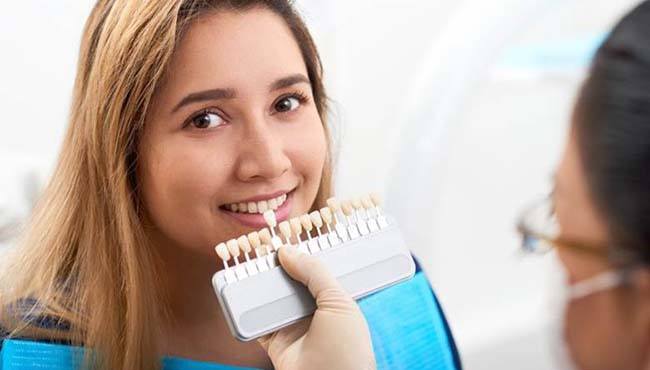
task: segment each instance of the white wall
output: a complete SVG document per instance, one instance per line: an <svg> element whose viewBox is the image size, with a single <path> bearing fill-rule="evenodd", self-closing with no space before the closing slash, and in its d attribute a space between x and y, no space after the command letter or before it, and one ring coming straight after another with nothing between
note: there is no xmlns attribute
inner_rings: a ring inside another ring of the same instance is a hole
<svg viewBox="0 0 650 370"><path fill-rule="evenodd" d="M548 261L519 258L513 224L518 209L529 200L543 194L560 152L575 90L580 81L584 63L575 63L581 52L575 51L603 33L634 0L585 0L561 1L465 0L342 1L303 0L298 2L321 47L330 94L335 102L334 122L340 148L337 188L344 197L374 190L388 195L388 207L398 215L416 254L420 257L444 306L468 369L549 369L549 357L543 350L545 284ZM5 117L0 127L0 220L27 212L23 181L33 169L44 178L54 162L64 132L81 31L93 1L65 0L27 0L5 3L0 14L0 107ZM432 109L431 121L440 125L435 145L422 151L430 154L399 157L406 152L403 140L428 124L427 109ZM402 175L397 166L415 168L434 174L431 187L413 185L413 177ZM404 213L397 195L412 186L423 206Z"/></svg>

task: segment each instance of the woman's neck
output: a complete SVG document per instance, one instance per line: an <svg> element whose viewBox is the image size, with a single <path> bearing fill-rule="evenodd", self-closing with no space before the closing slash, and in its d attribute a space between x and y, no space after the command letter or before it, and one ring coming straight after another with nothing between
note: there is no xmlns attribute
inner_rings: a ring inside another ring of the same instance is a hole
<svg viewBox="0 0 650 370"><path fill-rule="evenodd" d="M263 349L255 341L245 343L237 341L231 334L226 323L211 284L211 278L217 269L216 261L205 255L166 243L157 243L157 247L161 254L165 276L161 281L167 301L167 324L161 329L162 333L160 346L162 355L189 358L195 360L258 368L272 368L270 360Z"/></svg>

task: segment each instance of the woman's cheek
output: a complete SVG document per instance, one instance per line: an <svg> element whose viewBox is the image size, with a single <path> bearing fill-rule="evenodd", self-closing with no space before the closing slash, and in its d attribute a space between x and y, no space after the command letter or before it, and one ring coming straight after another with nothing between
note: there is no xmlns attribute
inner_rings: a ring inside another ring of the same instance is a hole
<svg viewBox="0 0 650 370"><path fill-rule="evenodd" d="M314 109L313 115L315 115L310 125L306 125L304 132L302 134L303 139L301 149L302 155L310 162L310 166L315 169L318 168L318 173L322 172L322 167L325 161L327 148L327 142L322 122Z"/></svg>
<svg viewBox="0 0 650 370"><path fill-rule="evenodd" d="M220 187L219 182L223 177L224 169L219 168L219 161L211 160L214 155L207 146L177 143L173 146L169 145L163 150L157 151L154 165L149 167L147 174L148 178L144 187L147 209L157 228L170 239L182 245L195 245L202 242L201 235L205 234L202 229L210 229L210 223L216 189ZM201 226L205 222L205 227Z"/></svg>

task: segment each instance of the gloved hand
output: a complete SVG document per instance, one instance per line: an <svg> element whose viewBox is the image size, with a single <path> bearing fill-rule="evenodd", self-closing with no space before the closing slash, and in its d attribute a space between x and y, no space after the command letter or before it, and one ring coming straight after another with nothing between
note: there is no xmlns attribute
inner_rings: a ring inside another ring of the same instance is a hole
<svg viewBox="0 0 650 370"><path fill-rule="evenodd" d="M294 247L284 247L279 250L279 259L286 272L294 279L306 285L316 301L317 308L313 316L293 325L258 339L259 342L267 352L276 370L333 370L371 370L376 368L368 326L360 309L356 303L343 289L338 282L318 259L299 251Z"/></svg>

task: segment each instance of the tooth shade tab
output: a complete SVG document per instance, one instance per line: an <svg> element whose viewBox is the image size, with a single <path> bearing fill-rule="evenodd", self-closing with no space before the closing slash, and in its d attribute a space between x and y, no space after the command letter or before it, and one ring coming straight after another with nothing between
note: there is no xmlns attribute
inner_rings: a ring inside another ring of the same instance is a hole
<svg viewBox="0 0 650 370"><path fill-rule="evenodd" d="M359 209L363 208L362 205L361 200L358 198L354 198L352 201L352 205L355 209Z"/></svg>
<svg viewBox="0 0 650 370"><path fill-rule="evenodd" d="M289 221L284 221L280 223L279 226L280 231L282 234L287 240L288 241L292 233L291 228Z"/></svg>
<svg viewBox="0 0 650 370"><path fill-rule="evenodd" d="M255 248L255 255L259 257L266 256L266 246L262 244L262 245L259 246L259 248Z"/></svg>
<svg viewBox="0 0 650 370"><path fill-rule="evenodd" d="M346 200L342 202L342 207L343 213L347 216L351 216L353 213L353 208L351 202Z"/></svg>
<svg viewBox="0 0 650 370"><path fill-rule="evenodd" d="M301 234L302 230L302 227L300 219L297 217L290 219L289 221L293 234L297 235L297 236Z"/></svg>
<svg viewBox="0 0 650 370"><path fill-rule="evenodd" d="M370 209L374 207L374 205L369 196L366 196L361 199L361 200L363 207L367 209Z"/></svg>
<svg viewBox="0 0 650 370"><path fill-rule="evenodd" d="M263 216L268 226L272 228L276 227L277 223L276 217L274 211L272 210L268 210L264 212Z"/></svg>
<svg viewBox="0 0 650 370"><path fill-rule="evenodd" d="M333 197L327 200L327 204L330 209L335 213L339 211L341 211L341 205L337 198Z"/></svg>
<svg viewBox="0 0 650 370"><path fill-rule="evenodd" d="M225 262L229 260L230 258L230 254L227 247L225 243L219 243L215 248L215 250L218 256Z"/></svg>
<svg viewBox="0 0 650 370"><path fill-rule="evenodd" d="M250 243L253 248L257 248L261 245L261 241L258 232L252 232L247 235L247 236Z"/></svg>
<svg viewBox="0 0 650 370"><path fill-rule="evenodd" d="M370 198L374 204L375 207L379 207L382 203L382 200L380 196L376 193L371 193L370 196Z"/></svg>
<svg viewBox="0 0 650 370"><path fill-rule="evenodd" d="M265 228L259 231L259 236L262 243L265 244L271 245L271 239L272 237L270 232L269 229Z"/></svg>
<svg viewBox="0 0 650 370"><path fill-rule="evenodd" d="M237 240L239 246L241 250L245 253L250 253L251 251L251 246L247 237L245 236L240 236Z"/></svg>
<svg viewBox="0 0 650 370"><path fill-rule="evenodd" d="M313 225L309 215L305 214L305 215L300 216L300 221L302 226L307 233L308 233L313 229Z"/></svg>
<svg viewBox="0 0 650 370"><path fill-rule="evenodd" d="M257 208L257 203L253 202L249 202L247 206L249 214L250 213L257 213L258 207Z"/></svg>
<svg viewBox="0 0 650 370"><path fill-rule="evenodd" d="M333 216L331 211L330 208L326 207L322 208L319 210L322 220L327 224L331 224L333 221Z"/></svg>
<svg viewBox="0 0 650 370"><path fill-rule="evenodd" d="M239 255L240 254L239 245L236 239L231 239L226 242L226 245L231 255L236 259Z"/></svg>
<svg viewBox="0 0 650 370"><path fill-rule="evenodd" d="M317 228L321 228L323 226L323 222L321 217L319 211L313 211L313 212L309 214L310 219L315 227Z"/></svg>

